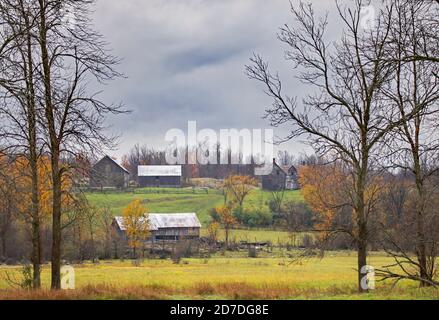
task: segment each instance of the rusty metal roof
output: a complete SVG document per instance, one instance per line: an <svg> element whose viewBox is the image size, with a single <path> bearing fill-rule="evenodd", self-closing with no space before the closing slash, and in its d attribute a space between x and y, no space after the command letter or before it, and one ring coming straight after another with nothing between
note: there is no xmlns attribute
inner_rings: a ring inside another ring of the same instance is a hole
<svg viewBox="0 0 439 320"><path fill-rule="evenodd" d="M150 228L150 231L156 231L160 229L167 228L201 228L201 224L197 217L196 213L169 213L163 214L155 213L151 213L147 215ZM121 230L125 231L126 229L123 222L123 217L119 216L114 218L115 220Z"/></svg>

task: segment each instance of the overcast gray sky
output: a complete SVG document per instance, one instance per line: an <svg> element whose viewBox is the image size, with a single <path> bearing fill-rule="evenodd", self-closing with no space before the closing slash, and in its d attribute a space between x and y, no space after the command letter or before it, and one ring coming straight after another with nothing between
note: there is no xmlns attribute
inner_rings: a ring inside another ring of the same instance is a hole
<svg viewBox="0 0 439 320"><path fill-rule="evenodd" d="M288 83L287 93L292 96L300 95L306 90L294 78L292 67L284 62L284 47L276 38L279 27L292 21L287 0L99 0L95 12L96 28L104 34L115 54L124 59L119 69L129 78L115 81L104 88L105 101L122 102L133 112L128 115L108 119L113 132L122 134L119 150L110 153L118 158L136 143L157 147L161 145L168 130L174 128L186 129L188 120L197 120L199 129L208 128L217 129L236 128L266 128L269 124L262 118L265 108L272 101L263 94L263 86L245 77L244 68L254 52L261 54ZM328 10L333 13L336 8L332 0L312 0L319 13ZM298 154L307 149L298 142L285 144L280 149L289 149ZM288 128L275 129L275 134L283 136ZM329 27L336 30L340 23L336 22Z"/></svg>

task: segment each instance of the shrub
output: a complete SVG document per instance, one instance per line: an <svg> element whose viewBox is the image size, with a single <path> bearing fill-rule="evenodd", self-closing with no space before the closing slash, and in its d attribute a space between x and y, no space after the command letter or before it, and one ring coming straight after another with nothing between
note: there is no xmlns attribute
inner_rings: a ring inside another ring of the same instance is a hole
<svg viewBox="0 0 439 320"><path fill-rule="evenodd" d="M267 226L271 225L273 221L273 217L268 208L264 207L260 208L258 208L258 209L254 211L254 224L258 226Z"/></svg>
<svg viewBox="0 0 439 320"><path fill-rule="evenodd" d="M193 254L193 245L192 241L179 241L174 247L174 249L171 255L171 259L175 264L179 264L182 258L188 258L192 256Z"/></svg>
<svg viewBox="0 0 439 320"><path fill-rule="evenodd" d="M287 201L284 205L282 209L282 213L276 216L276 223L284 227L290 231L304 230L308 230L313 227L314 222L313 219L313 213L310 209L306 203L301 202Z"/></svg>
<svg viewBox="0 0 439 320"><path fill-rule="evenodd" d="M354 248L353 241L351 237L349 235L339 233L341 234L338 234L334 237L328 240L324 245L324 249L329 250L350 250Z"/></svg>
<svg viewBox="0 0 439 320"><path fill-rule="evenodd" d="M209 214L213 221L218 222L220 222L220 218L218 213L216 209L217 208L212 208L209 210Z"/></svg>
<svg viewBox="0 0 439 320"><path fill-rule="evenodd" d="M263 227L271 225L273 221L273 216L267 207L258 207L250 206L252 207L247 207L242 210L238 208L234 210L234 214L240 224L245 225L251 227Z"/></svg>
<svg viewBox="0 0 439 320"><path fill-rule="evenodd" d="M215 222L210 223L207 229L209 240L212 242L217 242L218 240L218 235L220 226L219 223L214 221Z"/></svg>
<svg viewBox="0 0 439 320"><path fill-rule="evenodd" d="M308 248L313 248L315 243L314 244L314 240L312 236L308 234L305 234L302 239L302 246L305 248L310 249Z"/></svg>

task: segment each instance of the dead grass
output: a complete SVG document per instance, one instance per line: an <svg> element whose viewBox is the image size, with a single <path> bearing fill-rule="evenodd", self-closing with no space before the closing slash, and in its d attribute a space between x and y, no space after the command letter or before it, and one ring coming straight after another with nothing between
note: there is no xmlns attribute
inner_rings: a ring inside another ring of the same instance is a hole
<svg viewBox="0 0 439 320"><path fill-rule="evenodd" d="M104 285L89 285L77 290L63 291L40 290L36 291L26 290L0 290L0 300L156 300L180 298L185 299L194 299L198 300L205 299L256 300L297 299L439 299L439 290L431 289L408 288L400 289L383 288L379 291L361 295L357 293L354 287L342 286L335 286L323 289L317 288L295 288L284 285L276 285L254 286L247 283L236 282L220 284L204 283L197 283L190 287L178 289L167 286L158 285L119 287Z"/></svg>

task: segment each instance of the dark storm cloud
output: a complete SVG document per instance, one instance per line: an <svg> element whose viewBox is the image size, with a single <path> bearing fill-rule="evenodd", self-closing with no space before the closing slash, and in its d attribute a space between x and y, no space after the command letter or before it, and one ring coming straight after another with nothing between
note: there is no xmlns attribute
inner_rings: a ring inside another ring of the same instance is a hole
<svg viewBox="0 0 439 320"><path fill-rule="evenodd" d="M114 132L122 134L120 149L113 154L120 156L136 143L158 146L163 140L166 131L172 128L185 129L189 120L196 120L200 128L261 128L269 126L262 118L265 107L271 102L264 94L261 86L247 79L244 73L244 67L254 52L260 53L269 60L274 69L280 70L282 75L288 79L290 96L298 94L302 87L292 76L291 67L285 64L283 57L283 48L276 37L279 27L291 19L288 0L99 0L95 14L96 26L105 36L115 53L123 59L120 69L129 78L115 81L104 88L104 99L111 101L122 101L133 112L129 115L108 118ZM314 2L321 10L323 5L333 7L332 1L320 0ZM304 148L294 144L298 152ZM286 130L278 130L279 135L285 134Z"/></svg>

